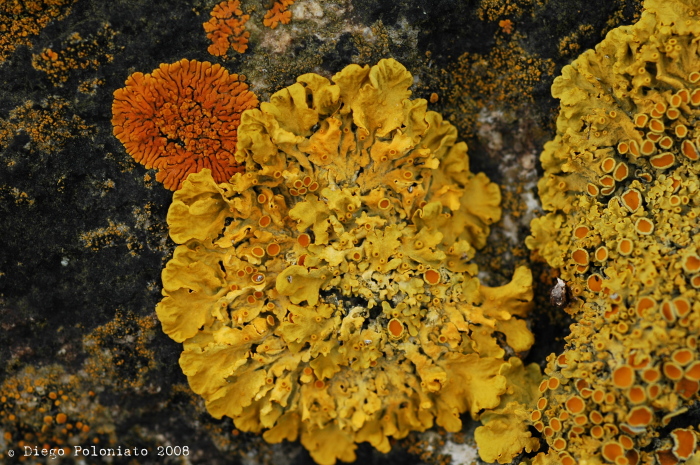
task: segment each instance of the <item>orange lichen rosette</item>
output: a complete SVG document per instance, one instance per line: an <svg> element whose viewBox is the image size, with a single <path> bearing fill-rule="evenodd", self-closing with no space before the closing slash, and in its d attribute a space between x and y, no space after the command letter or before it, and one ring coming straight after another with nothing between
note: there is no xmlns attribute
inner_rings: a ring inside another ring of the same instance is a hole
<svg viewBox="0 0 700 465"><path fill-rule="evenodd" d="M268 10L266 12L263 19L263 24L271 29L275 29L280 24L288 24L292 18L292 12L288 9L294 4L295 0L276 0L273 6Z"/></svg>
<svg viewBox="0 0 700 465"><path fill-rule="evenodd" d="M551 446L549 457L567 463L614 463L618 465L681 463L695 453L697 430L668 430L672 423L689 424L683 414L700 400L696 363L700 356L697 339L700 326L700 295L697 284L700 244L700 163L697 151L700 143L700 58L697 52L700 35L699 2L648 0L638 24L613 29L602 43L564 68L552 87L554 96L562 99L556 139L546 144L541 159L546 172L538 185L546 215L532 222L532 235L526 243L558 270L576 297L567 311L575 317L564 353L550 356L547 371L549 381L542 389L543 406L531 415L532 422Z"/></svg>
<svg viewBox="0 0 700 465"><path fill-rule="evenodd" d="M211 18L203 26L208 38L212 43L208 48L209 53L215 56L225 56L230 48L239 53L244 53L247 49L250 32L245 30L245 24L249 19L249 15L244 15L241 9L239 0L228 0L222 2L215 6L211 13Z"/></svg>
<svg viewBox="0 0 700 465"><path fill-rule="evenodd" d="M532 279L528 269L517 269L511 283L497 289L480 286L472 256L485 243L490 224L500 218L500 191L486 176L469 172L466 144L456 141L456 129L427 107L425 99L409 100L412 77L396 60L383 60L373 67L350 65L330 80L315 74L304 74L257 109L243 113L236 159L247 168L224 183L216 183L207 170L189 176L175 195L167 217L172 239L179 245L163 273L164 297L156 310L165 332L185 346L179 362L193 390L204 398L208 409L214 417L230 416L239 430L261 432L268 442L299 439L319 464L355 460L355 443L367 441L384 453L390 449L390 440L437 424L452 432L461 429L460 413L467 412L477 419L484 410L498 408L512 378L526 370L518 358L509 358L495 337L499 331L514 352L526 352L534 341L523 318L532 304ZM517 437L532 446L529 432L522 430Z"/></svg>
<svg viewBox="0 0 700 465"><path fill-rule="evenodd" d="M171 190L179 189L187 175L208 168L217 182L226 181L243 169L234 159L238 128L242 111L258 106L258 100L245 83L243 75L231 74L220 65L184 59L174 64L163 64L150 74L134 73L126 81L126 86L115 91L112 107L114 134L124 145L127 151L135 160L149 168L159 169L155 178Z"/></svg>

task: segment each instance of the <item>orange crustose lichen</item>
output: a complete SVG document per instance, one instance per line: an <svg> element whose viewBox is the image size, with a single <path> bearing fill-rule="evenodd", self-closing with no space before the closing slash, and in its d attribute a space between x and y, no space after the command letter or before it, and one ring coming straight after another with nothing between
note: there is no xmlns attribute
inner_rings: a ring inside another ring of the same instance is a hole
<svg viewBox="0 0 700 465"><path fill-rule="evenodd" d="M242 171L233 156L237 140L237 131L242 111L258 106L258 99L248 88L242 75L230 74L223 67L209 63L183 59L175 64L163 64L151 74L134 73L127 79L125 87L115 91L112 109L113 115L114 134L124 145L127 151L135 160L149 168L159 169L155 178L171 190L178 189L188 174L208 168L217 182L227 181L234 173Z"/></svg>
<svg viewBox="0 0 700 465"><path fill-rule="evenodd" d="M4 61L19 45L31 45L29 38L39 33L51 20L59 20L68 15L73 0L3 0L0 4L0 43L0 62Z"/></svg>
<svg viewBox="0 0 700 465"><path fill-rule="evenodd" d="M50 463L61 455L69 456L78 445L98 444L104 447L116 444L116 437L113 419L108 409L101 405L99 399L95 392L90 390L80 377L65 371L60 365L50 365L42 367L28 366L19 371L7 375L0 385L0 429L2 436L0 443L0 463ZM51 450L51 456L44 455L42 462L19 454L19 460L10 458L19 450L37 447ZM64 459L56 462L68 463Z"/></svg>
<svg viewBox="0 0 700 465"><path fill-rule="evenodd" d="M96 328L84 338L84 348L89 356L81 369L91 378L105 380L116 391L136 390L141 389L145 386L148 374L155 366L155 356L153 352L148 346L149 341L153 338L156 322L153 316L140 317L131 312L116 310L114 319ZM120 343L128 339L128 344Z"/></svg>
<svg viewBox="0 0 700 465"><path fill-rule="evenodd" d="M273 29L277 27L279 23L287 24L291 21L292 13L288 9L294 2L296 0L277 0L271 9L267 11L264 17L263 22L264 25Z"/></svg>
<svg viewBox="0 0 700 465"><path fill-rule="evenodd" d="M103 64L111 63L115 57L112 52L116 49L113 39L116 33L108 24L103 24L101 28L94 33L83 38L78 32L71 34L57 49L47 48L32 57L32 64L35 69L45 72L50 81L55 85L59 86L68 81L72 71L79 70L88 70L94 72Z"/></svg>
<svg viewBox="0 0 700 465"><path fill-rule="evenodd" d="M30 140L26 147L33 151L41 151L47 153L55 153L61 150L69 140L78 137L86 137L94 131L94 127L89 125L82 118L72 113L70 102L57 97L50 97L40 102L27 101L23 104L11 110L7 119L0 118L0 154L4 151L18 135L25 134Z"/></svg>
<svg viewBox="0 0 700 465"><path fill-rule="evenodd" d="M250 32L245 30L245 25L249 18L249 15L244 15L241 9L239 0L230 0L222 2L215 6L211 13L211 19L203 24L204 29L207 34L207 38L213 42L208 48L209 53L215 56L225 56L230 48L242 54L246 51Z"/></svg>

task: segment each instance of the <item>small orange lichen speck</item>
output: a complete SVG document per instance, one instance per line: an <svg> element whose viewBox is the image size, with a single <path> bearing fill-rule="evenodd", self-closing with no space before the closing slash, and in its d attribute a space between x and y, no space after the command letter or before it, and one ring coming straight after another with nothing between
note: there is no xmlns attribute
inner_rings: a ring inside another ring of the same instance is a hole
<svg viewBox="0 0 700 465"><path fill-rule="evenodd" d="M646 400L646 392L641 386L635 386L630 389L628 393L628 397L632 403L638 404Z"/></svg>
<svg viewBox="0 0 700 465"><path fill-rule="evenodd" d="M652 233L654 229L654 225L651 221L646 218L639 218L635 223L635 228L638 233L642 234L647 235Z"/></svg>
<svg viewBox="0 0 700 465"><path fill-rule="evenodd" d="M600 292L602 289L602 285L603 281L601 276L598 274L592 274L587 280L587 286L591 291L596 292Z"/></svg>
<svg viewBox="0 0 700 465"><path fill-rule="evenodd" d="M607 247L603 246L602 246L597 249L596 250L594 255L596 260L600 262L605 261L608 257L608 251Z"/></svg>
<svg viewBox="0 0 700 465"><path fill-rule="evenodd" d="M263 20L264 25L273 29L277 27L279 23L283 24L287 24L291 21L292 13L288 9L296 0L277 0L272 7L266 13Z"/></svg>
<svg viewBox="0 0 700 465"><path fill-rule="evenodd" d="M642 197L640 192L636 189L631 189L624 193L621 197L624 205L633 213L641 206L642 202Z"/></svg>
<svg viewBox="0 0 700 465"><path fill-rule="evenodd" d="M605 173L611 173L615 168L616 163L615 158L609 157L604 159L600 163L600 169ZM617 149L622 153L627 152L627 148L623 148L622 144L623 143L619 144Z"/></svg>
<svg viewBox="0 0 700 465"><path fill-rule="evenodd" d="M674 164L675 158L673 154L669 152L665 152L658 155L652 156L650 159L650 163L654 168L661 169L666 169L670 167Z"/></svg>
<svg viewBox="0 0 700 465"><path fill-rule="evenodd" d="M437 271L430 269L425 272L424 277L426 281L430 284L438 284L440 281L440 275Z"/></svg>
<svg viewBox="0 0 700 465"><path fill-rule="evenodd" d="M680 380L683 375L683 370L676 364L672 362L666 362L663 366L663 372L666 377L672 380Z"/></svg>
<svg viewBox="0 0 700 465"><path fill-rule="evenodd" d="M604 445L602 449L602 454L608 461L615 462L617 458L624 454L624 450L620 444L615 442L609 442Z"/></svg>
<svg viewBox="0 0 700 465"><path fill-rule="evenodd" d="M499 26L505 33L510 34L512 33L513 29L513 22L509 19L499 20Z"/></svg>
<svg viewBox="0 0 700 465"><path fill-rule="evenodd" d="M689 379L697 381L700 380L700 361L696 362L695 362L688 367L685 372L685 377Z"/></svg>
<svg viewBox="0 0 700 465"><path fill-rule="evenodd" d="M700 270L700 257L696 254L691 254L686 256L682 264L683 269L687 272L692 273L696 272Z"/></svg>
<svg viewBox="0 0 700 465"><path fill-rule="evenodd" d="M230 73L218 64L184 59L174 64L163 64L151 74L135 73L128 78L125 87L114 92L115 99L112 106L114 134L124 145L127 151L135 160L149 168L158 168L156 179L172 190L178 189L188 174L209 168L216 183L228 181L233 174L244 169L235 162L234 155L237 139L237 131L242 111L258 106L258 100L244 82L245 77Z"/></svg>
<svg viewBox="0 0 700 465"><path fill-rule="evenodd" d="M681 147L681 152L689 159L694 161L698 160L699 156L698 151L694 143L688 140L683 140Z"/></svg>
<svg viewBox="0 0 700 465"><path fill-rule="evenodd" d="M393 337L400 337L404 331L402 323L395 319L393 319L389 321L388 328L390 332Z"/></svg>
<svg viewBox="0 0 700 465"><path fill-rule="evenodd" d="M579 239L581 239L585 238L589 231L589 228L585 226L580 226L574 229L574 236Z"/></svg>
<svg viewBox="0 0 700 465"><path fill-rule="evenodd" d="M240 53L244 53L247 49L250 32L245 30L245 25L249 18L249 15L244 15L240 7L240 0L230 0L222 2L215 6L211 13L211 18L203 26L208 38L212 43L208 48L209 53L215 56L225 56L230 48Z"/></svg>

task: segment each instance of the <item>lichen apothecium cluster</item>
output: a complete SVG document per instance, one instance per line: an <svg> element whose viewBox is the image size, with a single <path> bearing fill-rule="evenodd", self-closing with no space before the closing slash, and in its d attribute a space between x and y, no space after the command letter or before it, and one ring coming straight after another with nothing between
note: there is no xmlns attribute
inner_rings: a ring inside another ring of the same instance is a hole
<svg viewBox="0 0 700 465"><path fill-rule="evenodd" d="M553 95L562 101L555 139L546 145L541 157L545 172L538 186L546 215L534 221L528 245L559 271L575 297L567 310L576 318L563 353L550 356L536 409L530 415L531 424L542 433L550 448L547 458L537 463L615 463L621 465L682 463L695 455L698 430L686 426L671 428L672 421L694 406L699 399L700 364L697 339L700 328L699 179L700 57L697 52L700 35L700 2L647 0L641 19L636 24L615 29L595 48L565 67L553 86Z"/></svg>

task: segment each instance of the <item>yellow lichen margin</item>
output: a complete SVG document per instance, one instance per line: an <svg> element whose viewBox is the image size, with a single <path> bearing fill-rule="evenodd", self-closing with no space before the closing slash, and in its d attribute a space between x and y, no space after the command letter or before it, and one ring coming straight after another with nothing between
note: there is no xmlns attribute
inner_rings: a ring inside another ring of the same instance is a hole
<svg viewBox="0 0 700 465"><path fill-rule="evenodd" d="M479 448L479 456L486 462L510 463L516 455L523 451L530 452L539 449L539 439L532 436L528 428L529 415L539 395L538 389L542 376L539 368L535 363L525 367L520 359L513 357L507 363L502 365L500 373L508 379L508 388L506 394L502 395L499 407L483 414L480 418L484 425L476 428L474 436Z"/></svg>
<svg viewBox="0 0 700 465"><path fill-rule="evenodd" d="M568 310L576 319L563 354L549 356L548 377L540 386L541 397L530 417L533 425L550 444L549 460L571 465L578 463L678 463L695 451L694 433L679 432L674 435L692 445L672 447L666 426L699 400L700 364L697 341L700 324L700 221L700 176L700 128L697 122L700 115L700 2L648 0L638 23L612 30L604 41L564 68L552 87L553 95L562 100L556 138L545 146L541 159L546 172L538 185L546 216L533 221L527 244L560 272L576 298Z"/></svg>
<svg viewBox="0 0 700 465"><path fill-rule="evenodd" d="M223 183L215 184L208 169L189 176L175 194L167 218L172 239L180 244L163 272L164 297L156 309L165 332L185 347L179 362L193 390L204 398L208 409L214 417L230 416L241 431L262 432L268 442L299 439L320 465L355 460L356 443L367 441L383 453L391 449L389 440L438 425L452 432L461 429L460 413L467 412L476 419L485 410L499 407L519 360L507 358L494 333L501 332L516 351L527 351L534 340L523 319L532 304L532 277L528 269L518 268L511 283L497 289L480 286L472 256L485 243L490 224L500 219L500 190L483 175L470 173L466 144L456 141L457 131L421 99L409 100L412 75L395 60L383 60L373 67L350 65L330 80L315 74L304 74L257 109L243 112L236 158L246 169Z"/></svg>

